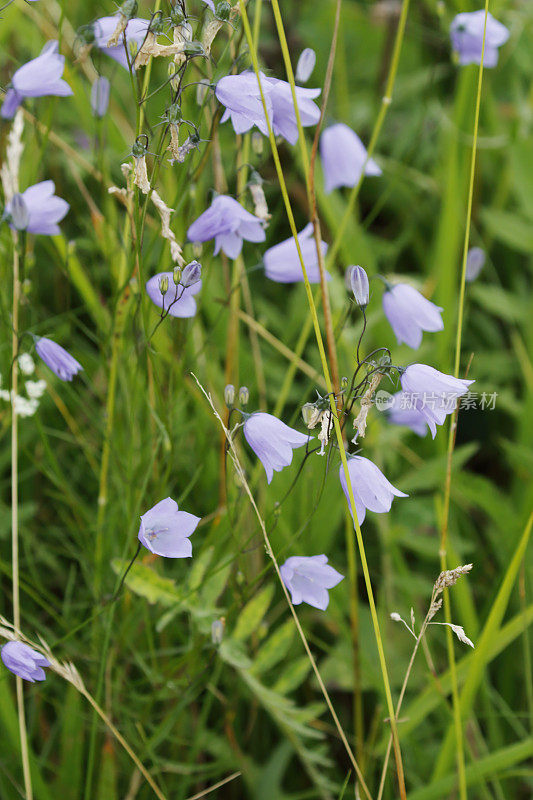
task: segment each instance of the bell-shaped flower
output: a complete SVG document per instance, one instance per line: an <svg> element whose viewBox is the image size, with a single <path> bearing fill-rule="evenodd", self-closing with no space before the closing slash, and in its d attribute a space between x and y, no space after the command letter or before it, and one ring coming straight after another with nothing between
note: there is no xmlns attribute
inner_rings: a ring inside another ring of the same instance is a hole
<svg viewBox="0 0 533 800"><path fill-rule="evenodd" d="M343 186L354 187L359 181L367 153L366 149L357 134L344 123L337 123L325 129L320 138L320 152L324 176L324 188L326 193ZM365 165L365 176L378 176L383 173L377 163L371 157Z"/></svg>
<svg viewBox="0 0 533 800"><path fill-rule="evenodd" d="M263 260L266 275L270 280L282 283L303 282L304 278L298 251L293 236L270 248L264 253ZM310 283L320 283L320 275L316 245L313 232L313 226L310 222L297 236L303 260ZM322 254L326 256L328 245L323 240L321 244ZM330 274L326 272L327 280L331 279Z"/></svg>
<svg viewBox="0 0 533 800"><path fill-rule="evenodd" d="M274 471L278 472L292 463L293 450L303 446L309 441L309 436L291 428L274 416L264 412L255 412L248 417L244 424L244 435L249 445L264 466L267 477L267 483L271 482Z"/></svg>
<svg viewBox="0 0 533 800"><path fill-rule="evenodd" d="M26 97L57 96L69 96L73 94L71 87L62 78L64 67L65 57L58 54L58 41L49 41L42 50L40 55L19 68L13 76L10 87L7 91L1 111L1 116L5 119L12 119L18 107Z"/></svg>
<svg viewBox="0 0 533 800"><path fill-rule="evenodd" d="M189 240L193 242L203 242L215 238L214 256L218 254L221 249L229 258L234 259L240 254L243 240L255 242L261 242L265 240L264 222L260 219L246 210L243 206L232 197L225 195L218 195L214 199L210 207L197 218L188 229L187 235Z"/></svg>
<svg viewBox="0 0 533 800"><path fill-rule="evenodd" d="M138 534L138 538L142 545L154 554L170 558L186 558L192 556L192 545L189 538L194 532L201 518L178 509L178 505L172 498L167 497L141 516L141 523Z"/></svg>
<svg viewBox="0 0 533 800"><path fill-rule="evenodd" d="M34 185L25 190L18 198L22 198L26 211L26 215L21 215L27 220L24 229L31 233L49 235L60 235L60 229L58 224L66 215L70 207L64 199L55 196L55 185L53 181L47 180ZM6 204L4 215L11 228L16 228L11 219L12 201Z"/></svg>
<svg viewBox="0 0 533 800"><path fill-rule="evenodd" d="M235 132L239 134L245 133L255 125L264 135L268 135L268 128L257 78L254 72L246 71L237 75L230 75L218 80L215 91L216 97L226 108L221 123L231 119ZM274 134L282 136L291 144L295 144L298 138L298 130L290 84L285 81L259 74L269 120ZM320 116L320 110L313 101L320 93L320 89L306 89L296 86L296 96L301 122L304 127L316 124Z"/></svg>
<svg viewBox="0 0 533 800"><path fill-rule="evenodd" d="M80 363L63 348L54 341L44 337L34 337L36 352L46 365L63 381L72 381L72 378L83 368Z"/></svg>
<svg viewBox="0 0 533 800"><path fill-rule="evenodd" d="M50 662L40 653L24 643L19 641L9 641L0 649L0 656L3 663L11 672L25 680L32 682L39 681L44 681L46 677L43 667L50 667Z"/></svg>
<svg viewBox="0 0 533 800"><path fill-rule="evenodd" d="M463 12L456 15L450 26L450 35L454 51L458 54L460 65L481 64L483 39L485 24L485 11L482 9L474 12ZM509 38L509 30L489 13L487 15L485 38L484 67L496 67L498 60L498 48L504 44Z"/></svg>
<svg viewBox="0 0 533 800"><path fill-rule="evenodd" d="M146 37L150 24L149 20L134 18L128 20L124 33L120 37L120 44L108 47L108 42L115 31L121 15L115 15L101 18L95 21L93 26L94 36L94 45L122 66L127 69L129 68L128 61L129 56L129 63L133 69L134 56L131 55L131 51L126 52L126 48L124 44L124 36L126 41L126 45L128 48L131 42L135 43L137 50L140 49Z"/></svg>
<svg viewBox="0 0 533 800"><path fill-rule="evenodd" d="M408 427L416 434L421 437L425 437L428 429L428 424L425 416L419 409L417 405L420 402L418 398L414 398L409 394L403 391L399 391L391 397L391 401L387 408L388 421L393 425Z"/></svg>
<svg viewBox="0 0 533 800"><path fill-rule="evenodd" d="M108 79L102 76L98 76L93 83L91 89L91 108L93 115L97 118L101 118L106 114L109 104L110 88L110 84Z"/></svg>
<svg viewBox="0 0 533 800"><path fill-rule="evenodd" d="M441 316L443 309L426 299L422 294L412 287L406 284L398 284L386 289L383 295L383 310L393 330L399 344L404 342L413 349L417 349L421 345L423 331L434 332L442 330L444 326Z"/></svg>
<svg viewBox="0 0 533 800"><path fill-rule="evenodd" d="M385 513L390 511L394 497L407 497L408 495L395 488L387 479L376 465L368 459L361 456L351 456L347 460L350 483L352 488L359 525L363 523L367 509L377 513ZM352 513L348 490L348 486L344 469L341 462L339 473L340 481L350 509L350 513Z"/></svg>
<svg viewBox="0 0 533 800"><path fill-rule="evenodd" d="M146 284L146 291L153 303L171 316L179 318L189 318L195 316L197 309L195 295L200 292L203 281L199 280L188 286L181 284L176 285L173 280L174 272L163 272L157 274L148 280Z"/></svg>
<svg viewBox="0 0 533 800"><path fill-rule="evenodd" d="M436 426L444 423L446 416L455 410L457 399L466 393L473 380L460 379L443 373L430 366L422 364L414 364L407 367L403 372L400 379L402 388L405 394L410 395L412 402L416 402L416 408L425 418L434 439L436 432Z"/></svg>
<svg viewBox="0 0 533 800"><path fill-rule="evenodd" d="M304 602L320 610L325 610L329 603L329 597L328 590L340 583L344 576L328 564L328 558L324 555L318 555L310 557L298 556L289 557L281 567L280 571L283 582L290 592L293 605L298 605Z"/></svg>

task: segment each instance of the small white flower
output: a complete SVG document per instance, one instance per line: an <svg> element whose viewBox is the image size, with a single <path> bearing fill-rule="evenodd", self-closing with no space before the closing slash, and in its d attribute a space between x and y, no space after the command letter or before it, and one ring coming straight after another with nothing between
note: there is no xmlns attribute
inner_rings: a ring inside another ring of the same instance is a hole
<svg viewBox="0 0 533 800"><path fill-rule="evenodd" d="M35 364L33 359L29 353L24 353L19 356L18 361L19 367L21 371L25 375L31 375L35 370Z"/></svg>
<svg viewBox="0 0 533 800"><path fill-rule="evenodd" d="M46 381L42 380L36 381L27 381L25 385L26 391L29 398L33 399L37 399L41 397L46 390Z"/></svg>

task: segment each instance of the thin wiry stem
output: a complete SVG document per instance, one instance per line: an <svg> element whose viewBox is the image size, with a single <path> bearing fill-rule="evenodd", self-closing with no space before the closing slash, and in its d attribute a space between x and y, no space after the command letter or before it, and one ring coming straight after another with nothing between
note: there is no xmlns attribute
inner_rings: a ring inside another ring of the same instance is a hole
<svg viewBox="0 0 533 800"><path fill-rule="evenodd" d="M485 12L481 56L478 77L471 159L464 242L463 249L455 349L454 376L459 376L463 324L467 258L469 245L476 161L484 59L487 21L490 0L485 0ZM452 688L453 710L460 798L466 800L467 794L463 732L452 631L447 625L447 648ZM451 419L448 438L446 472L439 551L441 572L447 570L447 542L451 489L452 460L457 429L457 414L453 414ZM445 589L444 596L444 616L447 623L451 623L451 612L449 594Z"/></svg>
<svg viewBox="0 0 533 800"><path fill-rule="evenodd" d="M339 720L326 687L324 683L302 627L297 614L291 601L288 590L283 581L277 559L273 551L264 521L258 508L242 467L231 434L214 405L211 397L193 374L195 380L208 402L223 431L229 447L229 452L241 483L249 499L260 526L267 554L271 560L282 588L299 635L325 700L345 749L357 775L362 789L367 797L371 800L371 795L362 774Z"/></svg>

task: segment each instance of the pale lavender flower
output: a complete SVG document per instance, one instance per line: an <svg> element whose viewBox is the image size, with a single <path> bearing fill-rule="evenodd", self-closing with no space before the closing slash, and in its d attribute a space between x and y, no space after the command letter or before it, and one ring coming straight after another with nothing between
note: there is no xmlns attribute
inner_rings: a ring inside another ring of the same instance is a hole
<svg viewBox="0 0 533 800"><path fill-rule="evenodd" d="M80 363L63 348L55 342L45 337L34 337L35 341L35 348L38 355L51 370L63 381L71 381L74 375L83 369Z"/></svg>
<svg viewBox="0 0 533 800"><path fill-rule="evenodd" d="M481 63L483 36L485 24L485 10L479 10L472 12L463 12L456 15L451 24L450 33L453 49L458 53L460 65L477 64ZM509 38L509 30L488 12L485 39L484 66L490 68L496 66L498 61L498 48L504 44Z"/></svg>
<svg viewBox="0 0 533 800"><path fill-rule="evenodd" d="M350 275L350 283L356 304L360 308L365 309L369 302L369 281L366 271L360 266L355 266L351 268Z"/></svg>
<svg viewBox="0 0 533 800"><path fill-rule="evenodd" d="M316 52L311 48L305 48L302 52L298 60L296 70L295 79L300 83L306 83L309 79L314 69L316 62Z"/></svg>
<svg viewBox="0 0 533 800"><path fill-rule="evenodd" d="M293 236L269 249L264 253L263 259L266 275L270 280L282 283L303 282L304 278L299 256ZM320 283L320 275L316 245L313 233L313 226L310 222L297 236L303 260L310 283ZM321 247L323 255L327 253L328 245L322 240ZM330 274L326 273L327 280L331 279Z"/></svg>
<svg viewBox="0 0 533 800"><path fill-rule="evenodd" d="M467 256L466 271L465 278L468 283L476 280L484 266L486 259L486 255L483 249L478 247L474 247L469 250Z"/></svg>
<svg viewBox="0 0 533 800"><path fill-rule="evenodd" d="M426 299L422 294L412 287L406 284L398 284L386 290L383 295L383 310L394 332L399 345L404 342L413 349L417 349L421 345L423 331L435 332L442 330L444 326L441 316L443 309Z"/></svg>
<svg viewBox="0 0 533 800"><path fill-rule="evenodd" d="M107 43L117 27L120 15L116 15L100 18L94 23L93 28L95 38L94 45L120 64L124 68L128 69L128 57L124 43L124 34L126 39L126 45L129 46L131 42L135 42L138 49L142 46L149 28L149 21L144 19L134 18L128 20L125 33L120 36L121 43L115 46L108 47ZM129 59L132 69L134 58L130 56Z"/></svg>
<svg viewBox="0 0 533 800"><path fill-rule="evenodd" d="M436 426L444 423L446 416L452 413L455 409L457 399L466 393L473 380L460 379L443 373L430 366L422 364L414 364L409 366L402 372L400 380L403 391L411 396L416 403L417 410L424 416L434 439L436 432Z"/></svg>
<svg viewBox="0 0 533 800"><path fill-rule="evenodd" d="M347 461L350 480L352 488L359 525L363 523L367 509L377 513L385 513L390 511L394 497L407 497L408 495L395 488L387 479L376 465L368 459L360 456L350 456ZM340 482L352 513L344 467L341 462L339 473Z"/></svg>
<svg viewBox="0 0 533 800"><path fill-rule="evenodd" d="M1 116L5 119L12 119L18 107L26 97L57 96L69 96L73 94L71 87L62 78L64 67L65 57L58 54L58 41L49 41L42 50L40 55L19 68L13 76L10 87L7 91L1 111Z"/></svg>
<svg viewBox="0 0 533 800"><path fill-rule="evenodd" d="M353 187L358 183L367 154L366 149L357 134L344 123L337 123L325 129L320 138L320 152L324 175L324 187L326 194L342 186ZM377 163L371 157L366 164L365 175L372 176L378 176L383 173Z"/></svg>
<svg viewBox="0 0 533 800"><path fill-rule="evenodd" d="M110 88L110 84L108 79L102 76L98 76L91 86L91 107L93 115L98 118L102 118L106 114L109 104Z"/></svg>
<svg viewBox="0 0 533 800"><path fill-rule="evenodd" d="M268 128L258 83L255 73L248 71L235 75L230 75L223 78L216 85L215 93L218 99L226 108L221 123L231 119L235 132L241 134L250 130L255 124L264 135L268 135ZM291 144L295 144L298 138L298 131L290 84L285 81L268 77L260 73L261 84L269 118L274 134L282 136ZM320 93L320 89L306 89L296 86L296 95L302 126L306 127L317 123L320 116L320 110L313 101Z"/></svg>
<svg viewBox="0 0 533 800"><path fill-rule="evenodd" d="M170 558L186 558L192 556L192 545L189 538L194 532L201 518L190 513L178 510L178 505L172 498L167 497L141 516L141 523L138 534L138 538L142 545L154 554Z"/></svg>
<svg viewBox="0 0 533 800"><path fill-rule="evenodd" d="M20 198L24 203L27 215L27 222L24 229L31 233L49 235L60 235L60 229L57 223L61 221L67 213L70 207L64 199L55 196L55 185L53 181L49 180L31 186L18 196L17 202L20 206ZM11 228L17 228L10 218L15 198L6 205L4 214ZM18 207L17 214L19 221L23 218Z"/></svg>
<svg viewBox="0 0 533 800"><path fill-rule="evenodd" d="M329 597L328 590L339 584L345 578L340 573L328 564L328 558L324 555L317 555L312 557L298 556L289 557L281 567L280 571L283 582L290 592L293 605L298 605L304 602L320 610L325 610L329 603Z"/></svg>
<svg viewBox="0 0 533 800"><path fill-rule="evenodd" d="M181 284L176 285L173 280L174 272L163 272L157 274L148 280L146 284L146 290L148 295L154 304L161 308L171 316L179 318L187 318L195 316L197 309L195 295L200 292L202 285L201 279L191 285L186 287ZM166 284L160 282L165 278L168 283L167 291L163 293L161 290L161 286Z"/></svg>
<svg viewBox="0 0 533 800"><path fill-rule="evenodd" d="M240 254L243 240L255 242L261 242L265 240L264 222L260 219L246 210L232 197L225 195L218 195L213 201L210 207L197 218L188 229L187 235L189 240L193 242L203 242L215 238L214 256L218 254L221 249L229 258L234 259Z"/></svg>
<svg viewBox="0 0 533 800"><path fill-rule="evenodd" d="M310 437L291 428L274 416L264 412L257 412L250 415L244 423L244 435L248 444L263 464L267 477L267 483L271 482L274 471L278 472L292 463L293 449L304 446L308 441Z"/></svg>
<svg viewBox="0 0 533 800"><path fill-rule="evenodd" d="M11 672L25 680L32 682L39 681L44 681L46 677L43 667L49 667L50 663L42 654L20 641L9 641L0 649L0 656L4 664Z"/></svg>
<svg viewBox="0 0 533 800"><path fill-rule="evenodd" d="M416 434L421 437L426 437L428 426L426 418L416 405L420 403L419 398L414 398L405 392L401 391L393 395L387 409L388 420L391 424L408 427Z"/></svg>

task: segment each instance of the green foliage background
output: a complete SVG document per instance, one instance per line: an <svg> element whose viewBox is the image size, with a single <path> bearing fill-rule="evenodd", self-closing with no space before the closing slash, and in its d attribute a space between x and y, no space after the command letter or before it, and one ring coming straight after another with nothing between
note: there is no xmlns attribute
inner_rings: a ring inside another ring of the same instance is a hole
<svg viewBox="0 0 533 800"><path fill-rule="evenodd" d="M70 660L169 799L184 800L235 771L243 773L212 796L256 800L341 797L349 768L264 549L257 522L229 464L225 506L220 429L191 376L192 370L220 407L227 377L250 388L250 407L275 412L298 428L301 405L324 389L313 335L300 351L305 370L293 367L278 342L294 352L309 313L303 285L271 284L261 269L262 246L244 245L249 292L238 299L257 323L252 329L228 302L232 268L205 245L201 254L204 281L195 319L164 321L148 349L145 336L158 317L141 290L142 280L171 264L150 206L139 279L125 210L106 190L124 183L120 169L135 139L136 110L128 75L102 54L93 62L112 83L111 110L99 125L89 108L91 67L72 53L76 28L115 10L113 4L15 0L0 20L1 78L5 87L17 66L36 55L47 39L60 37L73 97L24 103L43 127L26 120L20 188L51 177L71 206L60 237L29 237L22 327L62 343L85 367L73 384L63 384L39 364L49 388L35 417L20 420L21 595L23 630L31 638L44 637L60 660ZM477 392L498 393L496 409L461 413L451 488L450 565L474 562L474 571L451 591L452 617L478 646L474 651L455 643L459 686L470 697L464 721L469 798L521 799L531 795L533 697L529 627L532 619L530 558L514 560L533 502L533 309L531 299L533 208L532 72L533 8L526 0L494 1L489 9L512 30L496 68L484 74L471 241L488 252L481 278L467 286L461 372L469 366ZM344 268L359 262L368 272L408 276L444 309L445 331L425 336L419 353L396 345L381 311L380 284L373 281L365 350L388 344L398 364L418 360L449 372L453 367L459 281L478 69L456 67L449 51L448 24L455 13L478 5L425 1L411 4L393 101L375 151L384 176L366 180L334 265L330 289L342 373L351 374L360 319L348 310ZM446 432L440 429L435 442L391 426L374 410L363 450L410 499L396 501L389 515L368 514L363 530L394 693L402 684L412 645L406 629L388 619L391 611L423 617L439 567L439 529L446 461ZM123 750L75 690L50 672L45 684L24 685L35 800L153 797ZM359 591L358 630L351 630L347 579L332 592L327 614L302 605L299 616L372 792L376 794L388 732L381 676L363 582ZM276 509L296 474L299 457L268 486L249 449L238 446L279 561L292 554L327 553L333 566L347 574L345 502L337 478L338 456L334 451L324 490L325 459L311 458L287 500ZM455 797L455 762L442 748L452 721L449 671L444 628L434 626L427 637L435 675L419 652L398 726L411 800ZM397 4L345 1L327 119L348 123L368 143L383 91L397 20ZM156 189L175 212L171 225L179 241L209 202L213 185L236 192L239 141L226 123L211 150L206 142L183 166L163 161ZM204 520L193 536L193 561L152 560L146 553L134 568L126 590L114 607L102 607L135 549L139 515L168 494ZM309 86L322 86L332 33L334 1L285 2L281 6L294 65L304 45L317 50L317 65ZM0 799L23 797L13 675L0 669ZM2 500L0 508L0 613L11 620L9 404L0 401ZM10 384L12 240L6 224L0 232L2 327L0 362L4 389ZM243 69L248 63L239 23L217 35L212 62L193 61L190 81L226 75L240 46ZM271 215L267 247L290 235L266 139L262 153L249 158L263 176ZM123 322L117 353L116 405L109 444L107 501L98 524L98 499L114 338ZM281 146L283 169L300 230L307 222L305 190L298 148ZM286 77L269 3L263 5L259 50L263 66L277 77ZM325 197L318 167L318 199L324 237L332 243L348 198L342 190ZM210 94L202 111L191 88L184 93L184 116L197 123L205 140L216 103ZM155 147L167 96L164 89L144 104L151 147ZM354 741L354 697L362 698L362 739ZM150 87L165 83L167 63L153 63ZM212 642L212 622L224 619L223 643ZM397 797L392 766L384 797ZM359 666L353 670L353 635L358 640ZM141 1L138 15L148 17L153 5ZM205 16L202 2L190 2L195 15ZM9 126L1 123L2 159ZM343 796L353 797L353 778Z"/></svg>

